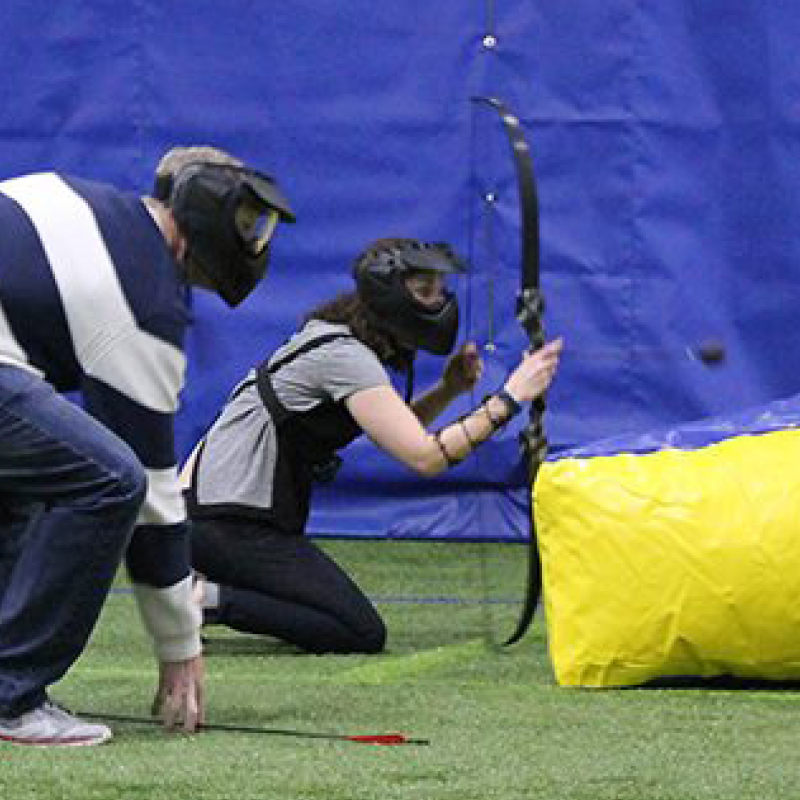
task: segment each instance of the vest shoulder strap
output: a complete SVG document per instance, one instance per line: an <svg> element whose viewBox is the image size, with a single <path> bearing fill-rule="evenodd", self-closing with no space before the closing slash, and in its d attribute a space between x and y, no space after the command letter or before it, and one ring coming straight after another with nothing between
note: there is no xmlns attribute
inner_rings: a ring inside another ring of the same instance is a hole
<svg viewBox="0 0 800 800"><path fill-rule="evenodd" d="M275 424L279 426L293 415L279 400L274 390L270 376L276 372L282 367L304 354L331 341L344 338L354 338L348 333L329 333L310 339L290 353L270 364L266 360L257 368L255 382L262 401L270 413ZM249 381L247 385L252 385Z"/></svg>

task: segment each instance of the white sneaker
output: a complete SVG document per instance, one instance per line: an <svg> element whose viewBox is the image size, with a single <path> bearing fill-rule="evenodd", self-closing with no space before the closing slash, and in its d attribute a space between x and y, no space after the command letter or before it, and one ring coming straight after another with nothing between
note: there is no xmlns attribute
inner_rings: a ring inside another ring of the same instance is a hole
<svg viewBox="0 0 800 800"><path fill-rule="evenodd" d="M87 722L69 713L51 702L45 702L42 706L14 718L0 718L0 740L16 744L46 746L83 746L100 744L113 736L111 730L105 725Z"/></svg>

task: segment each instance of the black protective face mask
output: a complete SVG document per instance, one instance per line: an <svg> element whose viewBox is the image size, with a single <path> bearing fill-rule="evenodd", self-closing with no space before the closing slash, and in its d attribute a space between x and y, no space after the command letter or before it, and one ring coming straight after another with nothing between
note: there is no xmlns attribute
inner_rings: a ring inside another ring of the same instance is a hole
<svg viewBox="0 0 800 800"><path fill-rule="evenodd" d="M193 269L203 275L214 291L231 306L237 305L248 296L266 273L269 253L269 242L279 220L294 222L294 216L286 200L275 183L267 176L249 169L224 165L198 163L187 165L178 171L169 188L168 204L187 243L187 260Z"/></svg>
<svg viewBox="0 0 800 800"><path fill-rule="evenodd" d="M436 355L446 355L453 351L458 331L459 313L457 298L451 291L445 291L442 303L432 308L416 300L405 284L406 278L415 271L433 271L447 274L464 272L467 266L445 245L437 243L425 243L412 240L401 246L385 248L356 265L355 276L359 296L374 314L379 324L405 346L415 350L421 349Z"/></svg>

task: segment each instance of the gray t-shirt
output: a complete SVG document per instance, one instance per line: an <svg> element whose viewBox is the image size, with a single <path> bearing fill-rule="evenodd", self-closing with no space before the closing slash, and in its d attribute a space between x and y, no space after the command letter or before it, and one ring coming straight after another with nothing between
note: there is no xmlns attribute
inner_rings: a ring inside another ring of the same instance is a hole
<svg viewBox="0 0 800 800"><path fill-rule="evenodd" d="M196 498L199 505L233 504L262 509L271 509L277 450L276 430L254 382L255 370L244 380L245 388L237 388L206 436L203 451L197 467L195 482ZM329 341L298 356L271 375L272 385L279 400L290 411L308 411L325 400L341 401L359 390L390 384L389 376L373 351L352 336ZM332 333L350 334L349 327L312 319L270 358L270 364L289 355L310 340Z"/></svg>

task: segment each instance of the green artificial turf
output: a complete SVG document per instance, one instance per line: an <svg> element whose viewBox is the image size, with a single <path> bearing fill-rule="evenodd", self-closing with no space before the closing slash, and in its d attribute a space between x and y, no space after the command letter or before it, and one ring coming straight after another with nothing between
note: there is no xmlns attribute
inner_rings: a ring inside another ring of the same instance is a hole
<svg viewBox="0 0 800 800"><path fill-rule="evenodd" d="M541 621L522 643L502 653L490 643L510 632L519 609L526 553L520 546L347 541L324 543L377 600L390 628L389 651L379 656L309 656L273 641L207 628L208 717L213 722L350 735L398 732L431 740L429 746L381 746L274 735L209 732L194 736L168 734L156 727L119 723L112 743L96 748L41 749L0 744L0 797L5 800L153 798L171 800L294 798L305 800L519 800L537 797L548 800L726 800L800 798L800 704L795 692L772 690L573 690L554 685ZM155 683L154 667L133 601L121 578L86 653L53 692L54 698L72 708L145 716Z"/></svg>

